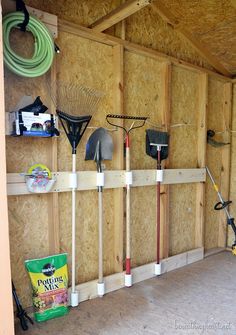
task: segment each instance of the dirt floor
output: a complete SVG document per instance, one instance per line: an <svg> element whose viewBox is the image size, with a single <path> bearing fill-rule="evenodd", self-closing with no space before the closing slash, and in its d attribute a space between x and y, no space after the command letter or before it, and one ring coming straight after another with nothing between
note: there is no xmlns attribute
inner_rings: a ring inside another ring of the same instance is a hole
<svg viewBox="0 0 236 335"><path fill-rule="evenodd" d="M81 335L85 334L92 335L126 335L158 334L162 335L203 334L236 335L236 291L235 287L236 269L236 257L229 252L224 252L219 254L205 258L204 260L155 278L136 284L131 288L125 288L96 299L81 303L79 308L72 309L67 316L40 324L36 324L24 333L16 324L16 334L41 335Z"/></svg>

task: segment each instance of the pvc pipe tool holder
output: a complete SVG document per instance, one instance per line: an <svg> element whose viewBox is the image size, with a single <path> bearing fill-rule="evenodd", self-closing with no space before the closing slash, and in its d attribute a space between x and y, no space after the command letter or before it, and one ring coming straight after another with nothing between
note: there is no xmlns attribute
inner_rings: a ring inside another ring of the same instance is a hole
<svg viewBox="0 0 236 335"><path fill-rule="evenodd" d="M79 304L79 294L76 290L75 292L71 292L71 306L74 307L78 306Z"/></svg>
<svg viewBox="0 0 236 335"><path fill-rule="evenodd" d="M99 297L102 297L105 293L105 283L104 282L102 283L97 283L97 293Z"/></svg>
<svg viewBox="0 0 236 335"><path fill-rule="evenodd" d="M131 287L132 285L132 274L125 274L125 287Z"/></svg>
<svg viewBox="0 0 236 335"><path fill-rule="evenodd" d="M164 175L163 170L156 170L156 182L163 182L163 177Z"/></svg>
<svg viewBox="0 0 236 335"><path fill-rule="evenodd" d="M105 177L103 172L98 172L97 175L96 185L99 187L104 187L105 181Z"/></svg>
<svg viewBox="0 0 236 335"><path fill-rule="evenodd" d="M78 185L78 181L77 174L76 172L74 173L70 173L69 176L69 188L73 189L77 189Z"/></svg>
<svg viewBox="0 0 236 335"><path fill-rule="evenodd" d="M125 174L126 185L132 185L133 181L133 176L132 171L126 171Z"/></svg>
<svg viewBox="0 0 236 335"><path fill-rule="evenodd" d="M157 264L159 263L156 263L154 269L154 274L157 276L161 275L161 263Z"/></svg>

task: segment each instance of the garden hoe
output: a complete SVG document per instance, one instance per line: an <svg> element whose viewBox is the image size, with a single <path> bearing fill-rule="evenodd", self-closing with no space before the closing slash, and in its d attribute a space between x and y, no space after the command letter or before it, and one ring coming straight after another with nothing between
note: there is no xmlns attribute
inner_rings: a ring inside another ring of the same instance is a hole
<svg viewBox="0 0 236 335"><path fill-rule="evenodd" d="M113 151L113 144L112 137L109 135L107 130L103 128L98 128L93 132L88 141L86 147L86 153L85 160L95 160L97 167L97 182L96 182L98 189L99 218L98 225L98 279L97 290L98 296L102 297L105 293L105 286L103 278L103 198L102 194L104 185L104 173L102 169L102 160L111 160Z"/></svg>

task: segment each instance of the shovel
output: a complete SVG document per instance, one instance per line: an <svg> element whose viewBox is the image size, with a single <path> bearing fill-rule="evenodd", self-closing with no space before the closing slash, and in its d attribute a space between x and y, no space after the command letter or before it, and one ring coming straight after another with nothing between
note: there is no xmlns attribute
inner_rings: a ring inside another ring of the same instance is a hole
<svg viewBox="0 0 236 335"><path fill-rule="evenodd" d="M98 128L93 132L88 141L86 147L86 153L85 160L92 160L96 162L97 168L97 177L98 197L99 211L98 234L98 279L97 290L98 296L102 297L105 293L105 286L103 278L103 198L102 194L104 185L104 174L102 168L102 160L111 160L113 151L113 144L112 137L109 135L107 130L103 128Z"/></svg>

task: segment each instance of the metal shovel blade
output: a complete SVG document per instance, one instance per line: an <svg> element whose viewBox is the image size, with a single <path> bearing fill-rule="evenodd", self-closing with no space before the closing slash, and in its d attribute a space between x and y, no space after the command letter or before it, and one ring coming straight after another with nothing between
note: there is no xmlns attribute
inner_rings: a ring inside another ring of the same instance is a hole
<svg viewBox="0 0 236 335"><path fill-rule="evenodd" d="M101 127L101 128L96 129L90 136L86 145L86 151L85 160L92 160L97 161L97 160L101 161L106 160L110 160L112 159L113 147L113 143L112 138L109 134L107 130ZM99 157L97 157L98 149L99 146Z"/></svg>

